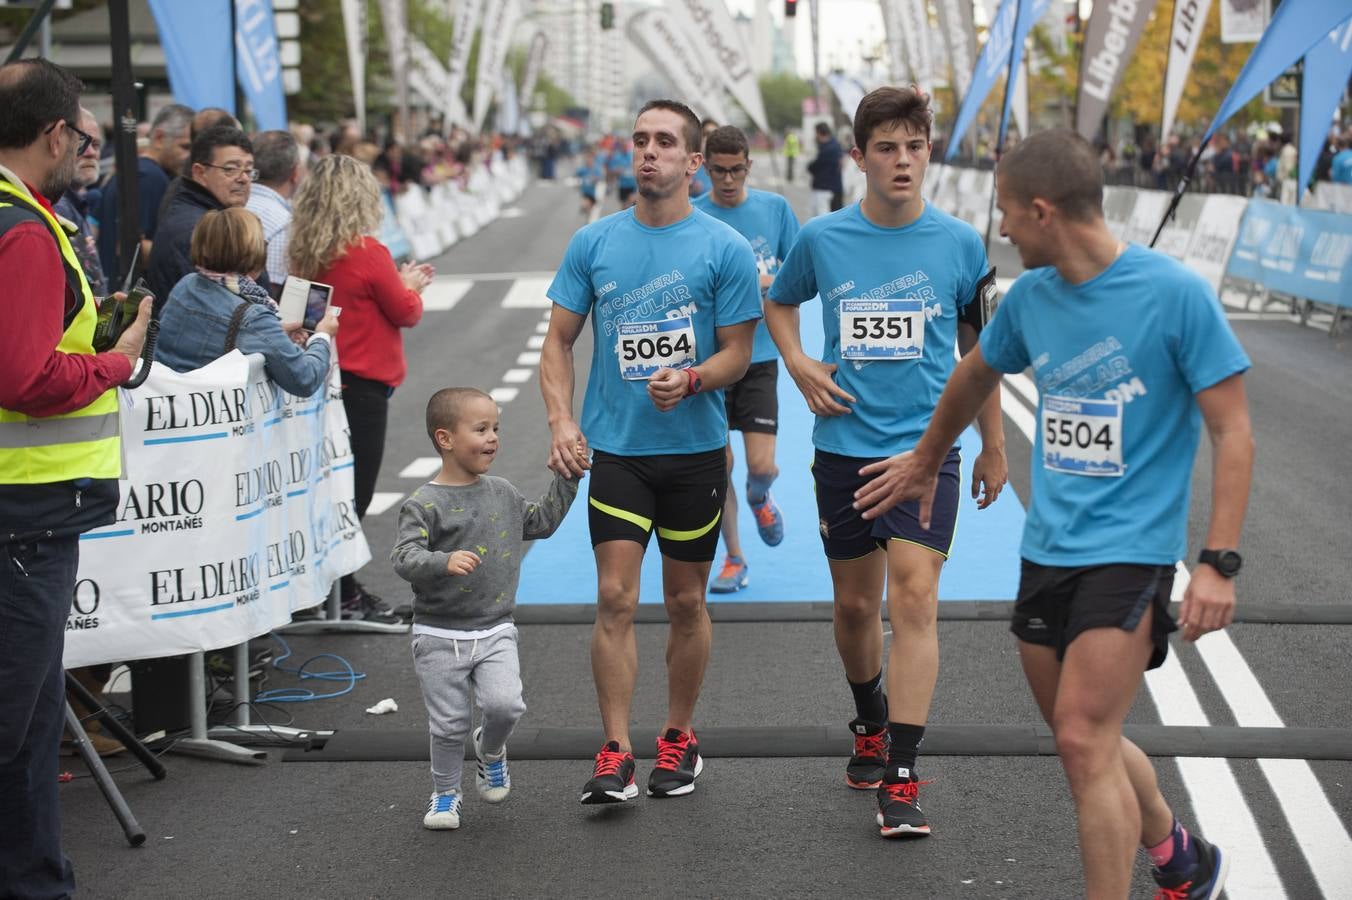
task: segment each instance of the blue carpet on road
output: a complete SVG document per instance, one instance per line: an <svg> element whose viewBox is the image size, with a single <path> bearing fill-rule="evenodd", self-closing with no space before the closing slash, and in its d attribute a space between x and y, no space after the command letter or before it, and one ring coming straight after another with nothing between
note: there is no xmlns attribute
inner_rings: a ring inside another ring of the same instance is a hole
<svg viewBox="0 0 1352 900"><path fill-rule="evenodd" d="M832 598L829 573L818 535L816 507L810 472L812 415L782 364L779 379L780 423L777 458L781 473L772 490L785 518L785 538L778 547L766 547L760 540L742 494L745 473L740 435L734 433L731 439L737 458L732 483L738 487L740 534L750 571L750 585L732 594L709 594L709 601L749 602L822 601ZM1018 573L1018 544L1026 512L1012 489L1007 489L992 507L979 512L970 498L971 464L981 447L977 431L970 427L962 437L962 500L953 550L941 576L940 600L1014 600ZM588 534L585 478L579 496L555 536L535 544L524 560L518 595L518 603L575 603L596 601L596 577ZM662 603L661 560L653 537L644 560L639 600L643 603ZM804 305L802 319L803 346L813 353L822 345L820 309L814 302ZM716 575L724 553L721 546L712 575Z"/></svg>

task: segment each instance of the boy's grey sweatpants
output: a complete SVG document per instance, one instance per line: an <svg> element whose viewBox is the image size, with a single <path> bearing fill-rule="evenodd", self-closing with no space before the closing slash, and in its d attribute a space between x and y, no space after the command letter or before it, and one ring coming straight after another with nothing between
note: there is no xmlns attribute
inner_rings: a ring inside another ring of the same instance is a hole
<svg viewBox="0 0 1352 900"><path fill-rule="evenodd" d="M526 708L522 695L518 650L517 630L514 626L477 640L454 640L426 634L415 634L412 640L412 654L429 718L431 761L434 789L438 792L459 791L466 744L472 725L472 703L477 704L482 713L483 747L488 755L500 752Z"/></svg>

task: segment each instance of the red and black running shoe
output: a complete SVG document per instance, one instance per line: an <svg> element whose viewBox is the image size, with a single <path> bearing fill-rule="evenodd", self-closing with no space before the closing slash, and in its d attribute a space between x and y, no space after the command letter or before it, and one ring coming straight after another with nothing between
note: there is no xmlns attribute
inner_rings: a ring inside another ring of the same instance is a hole
<svg viewBox="0 0 1352 900"><path fill-rule="evenodd" d="M698 743L693 730L684 733L674 729L668 729L667 733L657 738L657 759L650 775L647 794L654 797L668 797L686 795L693 791L695 778L702 772L703 764L699 751Z"/></svg>
<svg viewBox="0 0 1352 900"><path fill-rule="evenodd" d="M596 755L593 776L584 787L581 797L581 804L603 804L624 802L638 796L638 788L635 782L635 761L632 753L620 750L617 741L608 741Z"/></svg>
<svg viewBox="0 0 1352 900"><path fill-rule="evenodd" d="M896 770L887 773L877 791L878 812L875 820L883 837L897 837L926 836L930 834L930 826L918 803L918 787L925 783L910 779L908 770L902 769L908 775L898 777Z"/></svg>
<svg viewBox="0 0 1352 900"><path fill-rule="evenodd" d="M849 727L854 736L854 751L847 765L845 779L849 787L858 790L870 790L878 788L882 783L890 745L887 725L857 718L849 722Z"/></svg>

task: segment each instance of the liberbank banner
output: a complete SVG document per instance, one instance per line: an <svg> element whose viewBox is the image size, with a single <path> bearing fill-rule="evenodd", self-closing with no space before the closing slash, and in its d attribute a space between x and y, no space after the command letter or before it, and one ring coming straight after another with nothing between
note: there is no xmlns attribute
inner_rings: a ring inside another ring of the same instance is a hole
<svg viewBox="0 0 1352 900"><path fill-rule="evenodd" d="M1339 306L1352 307L1352 216L1286 205L1267 200L1253 199L1247 203L1239 236L1228 264L1227 275L1263 284L1270 290Z"/></svg>
<svg viewBox="0 0 1352 900"><path fill-rule="evenodd" d="M1097 134L1111 94L1122 76L1153 9L1155 0L1102 0L1094 6L1086 27L1086 35L1082 50L1076 118L1076 130L1091 142Z"/></svg>
<svg viewBox="0 0 1352 900"><path fill-rule="evenodd" d="M307 399L286 394L264 375L261 357L234 352L199 370L181 375L157 365L141 388L121 392L125 466L116 523L81 535L79 575L67 624L64 663L67 667L177 654L234 645L288 622L293 612L323 602L334 580L359 568L371 558L354 509L353 459L336 364L326 387Z"/></svg>

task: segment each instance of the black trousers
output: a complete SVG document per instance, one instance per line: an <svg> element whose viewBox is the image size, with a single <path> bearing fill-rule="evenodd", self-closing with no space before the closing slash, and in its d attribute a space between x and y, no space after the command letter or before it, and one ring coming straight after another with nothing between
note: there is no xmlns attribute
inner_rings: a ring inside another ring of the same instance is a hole
<svg viewBox="0 0 1352 900"><path fill-rule="evenodd" d="M359 520L364 518L374 493L382 461L387 428L389 400L394 389L383 383L342 371L341 376L344 405L349 424L351 445L354 459L355 510ZM347 598L356 592L355 579L351 575L342 578L342 595Z"/></svg>
<svg viewBox="0 0 1352 900"><path fill-rule="evenodd" d="M60 743L64 725L65 693L62 661L66 620L70 610L78 565L78 536L71 536L0 545L0 686L0 799L0 897L67 897L75 891L73 869L62 851L58 776Z"/></svg>

